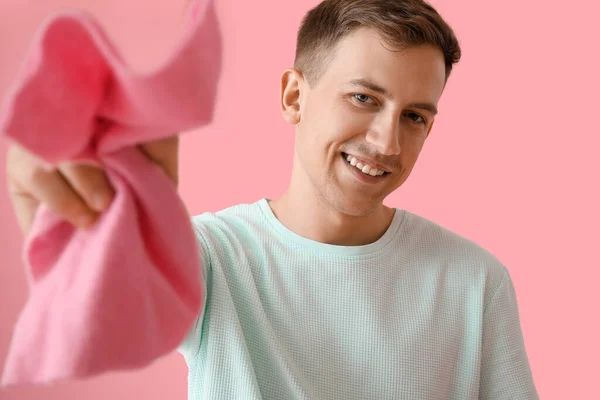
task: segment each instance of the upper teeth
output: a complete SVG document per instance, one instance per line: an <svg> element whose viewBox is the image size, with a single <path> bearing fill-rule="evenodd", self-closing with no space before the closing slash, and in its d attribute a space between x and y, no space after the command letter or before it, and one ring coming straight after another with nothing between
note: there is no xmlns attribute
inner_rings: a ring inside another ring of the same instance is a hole
<svg viewBox="0 0 600 400"><path fill-rule="evenodd" d="M385 171L370 167L369 165L366 165L362 163L355 158L350 155L347 155L346 160L353 166L354 166L360 170L364 173L373 176L382 176Z"/></svg>

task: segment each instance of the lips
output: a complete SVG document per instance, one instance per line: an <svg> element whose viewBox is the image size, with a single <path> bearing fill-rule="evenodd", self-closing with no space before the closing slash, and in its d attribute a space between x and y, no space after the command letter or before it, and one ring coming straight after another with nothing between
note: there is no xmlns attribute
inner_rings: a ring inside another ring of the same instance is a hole
<svg viewBox="0 0 600 400"><path fill-rule="evenodd" d="M363 172L368 175L375 176L379 176L388 174L391 172L389 168L366 158L352 154L342 152L341 154L345 161Z"/></svg>
<svg viewBox="0 0 600 400"><path fill-rule="evenodd" d="M354 166L344 158L349 156L346 154L340 154L341 161L345 164L348 169L349 173L354 177L353 181L357 183L366 184L375 187L383 183L388 180L389 173L383 173L377 176L373 176L370 174L366 173Z"/></svg>

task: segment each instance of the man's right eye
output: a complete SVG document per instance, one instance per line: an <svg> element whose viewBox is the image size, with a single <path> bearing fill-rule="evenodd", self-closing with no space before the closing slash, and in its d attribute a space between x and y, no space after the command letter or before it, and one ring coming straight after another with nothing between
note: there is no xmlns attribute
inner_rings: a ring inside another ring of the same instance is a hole
<svg viewBox="0 0 600 400"><path fill-rule="evenodd" d="M365 104L371 104L375 105L377 104L375 100L370 96L363 94L359 94L354 94L353 97L359 102Z"/></svg>

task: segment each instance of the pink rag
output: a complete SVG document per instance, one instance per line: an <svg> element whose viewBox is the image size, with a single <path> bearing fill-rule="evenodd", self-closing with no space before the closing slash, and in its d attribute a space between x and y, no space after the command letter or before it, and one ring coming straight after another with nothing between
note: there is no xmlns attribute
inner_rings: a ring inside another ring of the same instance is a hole
<svg viewBox="0 0 600 400"><path fill-rule="evenodd" d="M30 291L28 300L16 323L2 379L2 386L47 383L62 379L91 377L108 371L142 368L172 351L182 342L201 309L203 299L197 243L188 214L171 179L136 148L137 144L163 138L210 123L213 115L221 63L221 41L213 4L207 0L198 0L188 10L189 19L181 41L166 62L149 74L136 74L126 65L99 25L87 14L77 11L62 12L49 19L39 32L16 85L9 94L0 119L0 132L52 165L65 161L86 160L102 164L116 193L113 203L90 229L77 229L43 206L39 208L25 245L24 254Z"/></svg>

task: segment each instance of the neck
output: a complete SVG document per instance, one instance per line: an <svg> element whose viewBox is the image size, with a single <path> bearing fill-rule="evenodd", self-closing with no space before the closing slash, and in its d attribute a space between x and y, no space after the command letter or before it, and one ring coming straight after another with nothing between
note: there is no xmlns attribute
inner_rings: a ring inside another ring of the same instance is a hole
<svg viewBox="0 0 600 400"><path fill-rule="evenodd" d="M297 186L291 184L287 191L280 197L271 201L270 206L277 219L290 230L303 237L323 243L344 246L354 246L370 244L376 241L386 232L394 217L394 209L382 205L366 216L354 216L346 214L334 209L315 194L313 190L303 190Z"/></svg>

